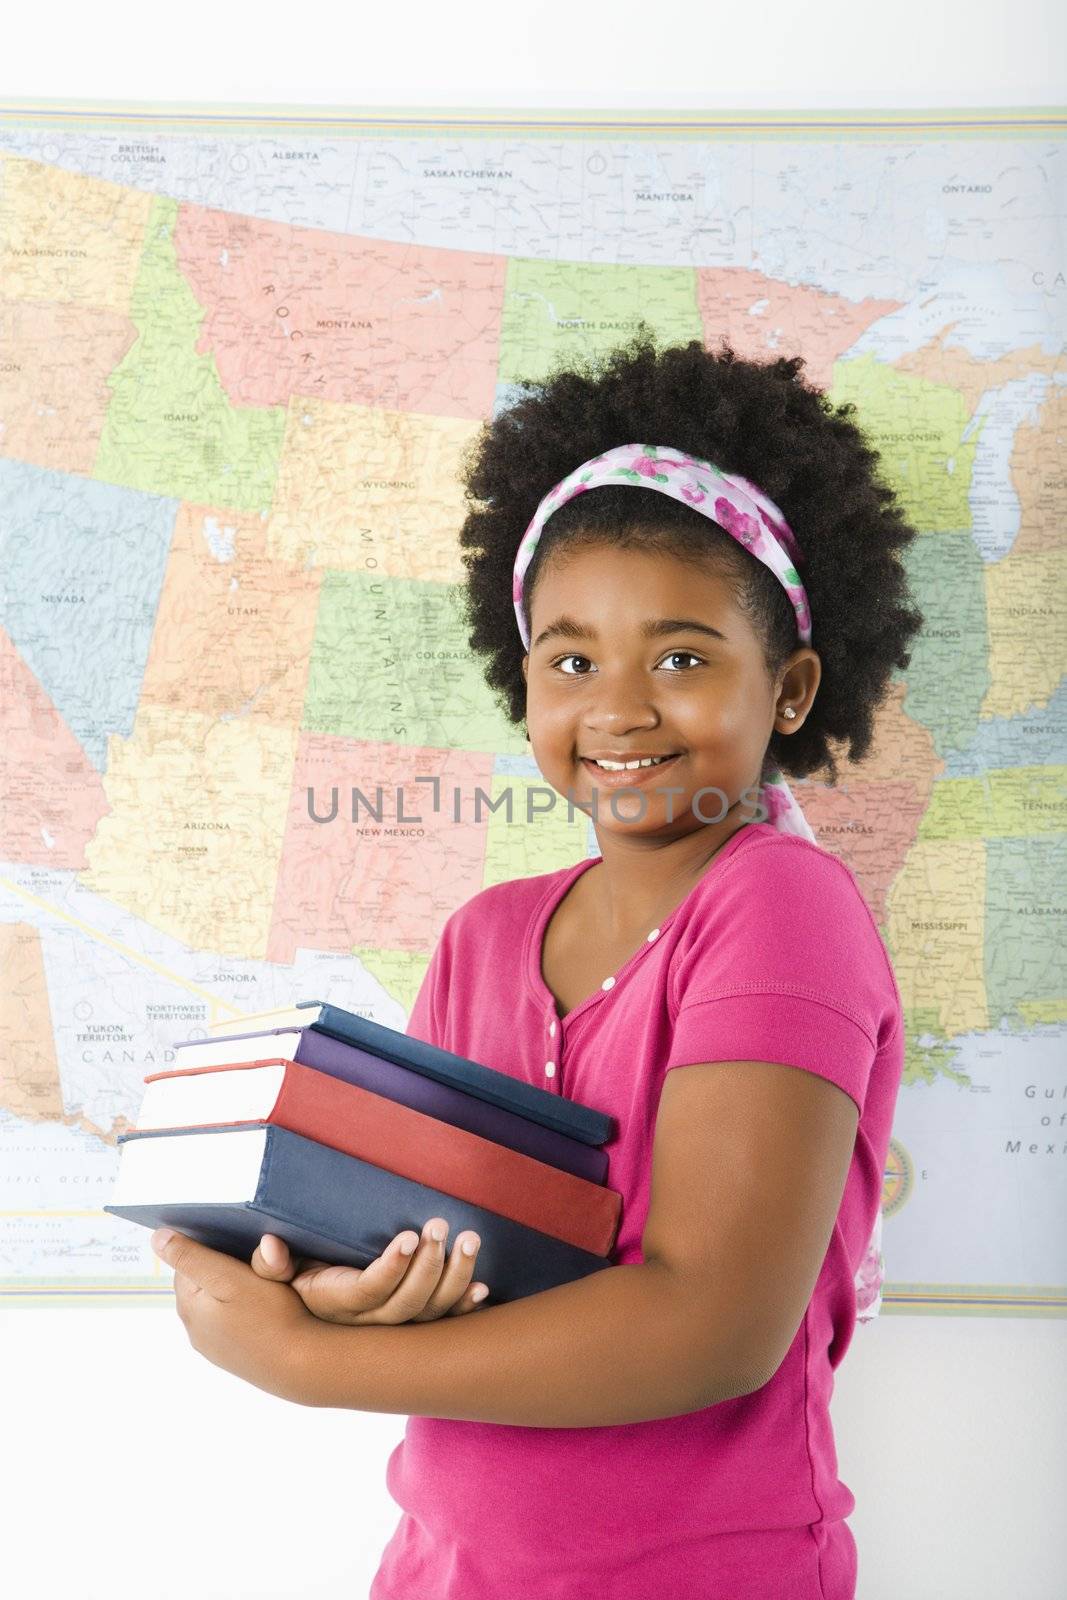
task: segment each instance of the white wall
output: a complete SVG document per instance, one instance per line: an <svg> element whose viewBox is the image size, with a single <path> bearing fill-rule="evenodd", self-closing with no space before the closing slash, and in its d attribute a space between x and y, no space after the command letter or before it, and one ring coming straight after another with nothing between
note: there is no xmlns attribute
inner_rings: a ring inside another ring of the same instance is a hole
<svg viewBox="0 0 1067 1600"><path fill-rule="evenodd" d="M362 1600L399 1513L384 1486L385 1459L405 1426L402 1416L305 1409L277 1400L209 1364L191 1350L179 1319L162 1309L13 1311L0 1314L4 1391L0 1461L0 1583L14 1600ZM1059 1600L1067 1567L1067 1520L1063 1516L1067 1455L1064 1322L891 1317L860 1328L840 1370L832 1409L842 1478L858 1501L850 1522L859 1552L858 1600ZM686 1595L674 1600L730 1600Z"/></svg>
<svg viewBox="0 0 1067 1600"><path fill-rule="evenodd" d="M402 7L258 0L254 7L190 0L157 11L136 0L48 0L36 6L17 0L3 21L0 95L361 105L754 108L1062 105L1067 29L1055 0L853 0L761 0L758 6L714 0L510 0L406 0Z"/></svg>
<svg viewBox="0 0 1067 1600"><path fill-rule="evenodd" d="M665 0L579 6L559 0L511 11L505 0L408 0L400 10L262 3L233 9L186 0L178 6L42 4L5 18L0 100L21 97L359 105L755 108L1013 106L1064 104L1067 31L1051 3L901 0L877 8L858 0L763 0L759 7ZM166 1310L21 1310L1 1313L0 1567L6 1592L23 1600L308 1600L330 1595L362 1600L398 1513L383 1487L385 1458L403 1430L403 1417L305 1410L273 1399L217 1370L190 1351L180 1322ZM851 1523L860 1555L859 1600L1056 1600L1067 1588L1067 1538L1062 1510L1067 1479L1067 1322L889 1317L859 1330L839 1375L833 1410L842 1476L858 1499Z"/></svg>

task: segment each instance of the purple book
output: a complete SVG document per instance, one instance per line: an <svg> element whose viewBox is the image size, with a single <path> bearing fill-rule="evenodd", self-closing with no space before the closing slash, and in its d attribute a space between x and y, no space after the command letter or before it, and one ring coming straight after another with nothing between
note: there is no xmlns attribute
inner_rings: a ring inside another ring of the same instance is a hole
<svg viewBox="0 0 1067 1600"><path fill-rule="evenodd" d="M428 1077L381 1056L377 1056L314 1029L280 1028L260 1032L177 1042L174 1069L283 1056L467 1131L599 1184L607 1181L608 1157L604 1151ZM299 1042L280 1051L276 1042L284 1034ZM263 1044L250 1047L249 1040L262 1040Z"/></svg>

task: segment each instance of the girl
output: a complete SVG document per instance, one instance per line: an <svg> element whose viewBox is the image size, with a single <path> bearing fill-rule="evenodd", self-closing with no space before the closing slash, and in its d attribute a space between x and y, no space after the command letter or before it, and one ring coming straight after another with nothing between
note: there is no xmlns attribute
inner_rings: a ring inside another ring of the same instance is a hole
<svg viewBox="0 0 1067 1600"><path fill-rule="evenodd" d="M593 819L599 853L569 867L487 887L449 917L413 1008L407 1032L616 1116L607 1182L624 1196L613 1266L552 1291L478 1309L471 1257L430 1235L401 1237L366 1272L299 1266L268 1236L248 1267L174 1236L160 1250L176 1267L179 1308L198 1350L256 1383L304 1403L408 1413L407 1433L388 1461L387 1486L403 1512L372 1585L371 1600L651 1600L853 1600L858 1561L846 1519L855 1499L838 1477L828 1401L858 1316L878 1309L880 1189L905 1047L900 999L883 942L850 869L818 843L782 775L839 777L830 741L846 742L852 762L869 751L874 715L920 626L899 554L914 536L849 413L803 382L801 357L761 365L693 343L659 350L647 327L602 363L558 370L487 424L464 469L471 510L462 529L470 642L550 786Z"/></svg>

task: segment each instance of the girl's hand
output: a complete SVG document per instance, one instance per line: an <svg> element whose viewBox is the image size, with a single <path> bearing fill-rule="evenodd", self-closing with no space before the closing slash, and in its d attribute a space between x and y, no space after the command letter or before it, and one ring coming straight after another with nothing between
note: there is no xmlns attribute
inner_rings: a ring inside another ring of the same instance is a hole
<svg viewBox="0 0 1067 1600"><path fill-rule="evenodd" d="M275 1395L302 1404L319 1404L323 1329L289 1285L261 1280L246 1263L214 1250L166 1227L153 1231L151 1245L156 1254L173 1268L176 1308L194 1349L213 1363Z"/></svg>
<svg viewBox="0 0 1067 1600"><path fill-rule="evenodd" d="M321 1320L348 1325L395 1324L411 1321L431 1321L446 1315L461 1315L476 1308L489 1292L484 1284L471 1284L479 1238L470 1232L459 1235L446 1265L447 1222L435 1217L424 1226L420 1240L412 1231L396 1236L384 1253L363 1269L293 1258L286 1244L275 1235L265 1234L252 1256L251 1267L259 1277L292 1285L308 1310ZM462 1247L468 1240L475 1248L468 1256ZM431 1237L434 1226L441 1230L440 1241ZM401 1248L406 1242L414 1253L404 1254Z"/></svg>

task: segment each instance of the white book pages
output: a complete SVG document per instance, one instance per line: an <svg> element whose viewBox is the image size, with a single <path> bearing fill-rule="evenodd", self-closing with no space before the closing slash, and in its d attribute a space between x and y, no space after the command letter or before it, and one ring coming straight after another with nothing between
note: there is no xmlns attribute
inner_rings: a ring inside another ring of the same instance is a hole
<svg viewBox="0 0 1067 1600"><path fill-rule="evenodd" d="M276 1034L268 1032L255 1034L247 1039L211 1039L178 1045L175 1052L175 1068L180 1069L226 1065L263 1060L278 1057L292 1058L300 1042L300 1034L296 1032Z"/></svg>
<svg viewBox="0 0 1067 1600"><path fill-rule="evenodd" d="M136 1124L138 1131L160 1128L176 1128L208 1124L262 1120L268 1117L274 1108L284 1080L285 1063L257 1067L239 1067L233 1070L197 1072L189 1076L159 1078L147 1084Z"/></svg>
<svg viewBox="0 0 1067 1600"><path fill-rule="evenodd" d="M119 1171L110 1203L116 1206L178 1204L249 1203L255 1196L264 1154L267 1128L222 1131L217 1133L163 1134L125 1140L120 1145Z"/></svg>

